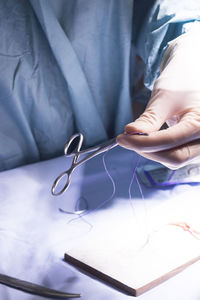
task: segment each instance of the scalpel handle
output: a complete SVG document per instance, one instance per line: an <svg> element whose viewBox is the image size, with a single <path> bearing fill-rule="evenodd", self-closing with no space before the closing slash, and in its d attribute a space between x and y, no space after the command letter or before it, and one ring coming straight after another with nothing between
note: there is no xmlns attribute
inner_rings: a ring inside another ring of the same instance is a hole
<svg viewBox="0 0 200 300"><path fill-rule="evenodd" d="M79 294L75 294L62 292L44 287L44 286L39 285L29 282L25 281L12 277L2 274L0 274L0 284L3 284L12 288L13 288L32 294L37 295L48 298L66 299L71 298L79 298L82 296Z"/></svg>

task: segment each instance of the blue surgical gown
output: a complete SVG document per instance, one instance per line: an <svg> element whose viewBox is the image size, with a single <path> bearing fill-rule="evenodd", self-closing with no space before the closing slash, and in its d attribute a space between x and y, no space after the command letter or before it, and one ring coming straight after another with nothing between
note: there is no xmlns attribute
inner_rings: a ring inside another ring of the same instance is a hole
<svg viewBox="0 0 200 300"><path fill-rule="evenodd" d="M132 82L137 75L136 54L140 55L145 62L144 79L146 86L151 89L155 80L159 74L159 67L163 52L169 41L183 33L185 24L199 20L200 14L200 1L148 0L113 0L0 0L0 133L0 170L10 169L25 164L61 155L66 141L74 132L82 132L84 136L84 146L87 147L101 142L122 132L126 124L132 120Z"/></svg>

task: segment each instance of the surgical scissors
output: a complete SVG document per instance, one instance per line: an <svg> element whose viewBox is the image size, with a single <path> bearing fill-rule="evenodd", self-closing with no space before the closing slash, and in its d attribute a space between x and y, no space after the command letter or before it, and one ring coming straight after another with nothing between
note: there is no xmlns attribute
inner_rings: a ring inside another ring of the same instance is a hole
<svg viewBox="0 0 200 300"><path fill-rule="evenodd" d="M85 150L81 150L81 149L83 142L83 136L81 133L77 133L73 135L72 135L68 142L66 144L64 149L64 153L66 157L74 156L71 166L69 169L63 172L57 177L52 186L51 193L55 196L60 195L66 191L70 184L71 178L72 173L75 168L80 165L92 158L96 156L117 146L116 138L114 138L104 143L97 146L95 146ZM56 190L57 187L60 182L65 176L67 176L67 180L65 185L64 186L64 187L57 191ZM148 136L148 133L134 132L133 133L127 134L127 136L132 135L139 135ZM89 155L78 161L79 156L82 154L87 154L85 153L90 153ZM75 144L74 148L71 152L71 148L72 147L75 142Z"/></svg>
<svg viewBox="0 0 200 300"><path fill-rule="evenodd" d="M78 166L82 164L92 158L100 154L117 146L118 144L115 138L112 139L100 145L84 150L80 151L83 143L83 136L80 132L76 134L72 135L68 142L66 144L64 149L64 153L66 157L69 157L74 155L71 166L69 169L63 172L57 177L52 186L51 193L55 196L60 195L66 191L70 184L71 180L71 176L74 169ZM67 176L67 180L65 185L64 186L64 187L57 191L57 187L60 182L65 176ZM87 154L85 153L90 153L89 155L78 161L79 156L82 154ZM73 145L73 143L75 143L75 147L71 152L70 149Z"/></svg>

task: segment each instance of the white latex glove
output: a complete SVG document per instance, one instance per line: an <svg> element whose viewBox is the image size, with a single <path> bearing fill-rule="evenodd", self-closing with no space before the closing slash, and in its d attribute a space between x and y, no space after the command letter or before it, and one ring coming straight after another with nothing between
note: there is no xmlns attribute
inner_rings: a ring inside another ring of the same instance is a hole
<svg viewBox="0 0 200 300"><path fill-rule="evenodd" d="M155 83L151 98L144 113L134 122L129 124L125 127L125 133L139 132L148 133L150 136L122 135L118 136L117 140L119 145L137 152L143 156L152 160L160 162L171 169L175 169L183 166L200 156L200 33L199 29L185 34L172 41L163 58L160 75ZM160 131L161 126L166 122L170 127Z"/></svg>

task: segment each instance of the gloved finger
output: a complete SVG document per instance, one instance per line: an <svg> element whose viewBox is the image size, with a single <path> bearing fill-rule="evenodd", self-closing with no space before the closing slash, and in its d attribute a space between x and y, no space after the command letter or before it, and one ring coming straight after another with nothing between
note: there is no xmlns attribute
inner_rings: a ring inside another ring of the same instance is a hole
<svg viewBox="0 0 200 300"><path fill-rule="evenodd" d="M142 115L135 121L127 125L126 124L125 131L127 133L138 132L149 133L154 132L159 130L165 122L167 118L162 114L159 111L159 110L156 111L150 108L146 108L146 109Z"/></svg>
<svg viewBox="0 0 200 300"><path fill-rule="evenodd" d="M171 92L164 90L156 90L155 92L154 90L151 98L143 114L135 121L127 125L126 124L125 131L126 133L137 132L142 132L149 133L154 132L159 130L166 121L172 117L172 116L177 115L180 113L180 108L179 101L177 101L177 95L175 92ZM183 102L182 100L181 98L181 102Z"/></svg>
<svg viewBox="0 0 200 300"><path fill-rule="evenodd" d="M199 160L200 156L200 139L199 139L183 145L182 145L178 147L167 150L149 153L139 151L135 151L139 154L144 157L157 162L161 163L167 167L171 169L176 169L184 166L188 164L197 159Z"/></svg>
<svg viewBox="0 0 200 300"><path fill-rule="evenodd" d="M191 111L184 115L178 124L175 125L166 129L150 133L148 136L139 136L128 134L121 135L117 137L117 142L123 147L127 148L131 150L143 152L156 152L166 150L172 148L174 148L200 138L200 114L196 112ZM137 126L137 130L133 125L132 132L141 132Z"/></svg>

